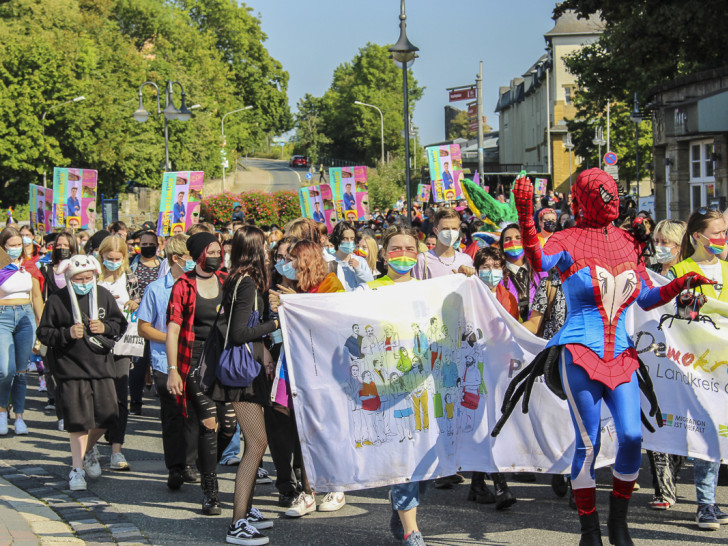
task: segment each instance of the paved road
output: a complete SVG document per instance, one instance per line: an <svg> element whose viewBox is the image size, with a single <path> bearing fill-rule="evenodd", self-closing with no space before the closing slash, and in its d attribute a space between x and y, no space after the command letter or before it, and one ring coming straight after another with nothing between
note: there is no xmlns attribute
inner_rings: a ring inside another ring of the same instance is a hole
<svg viewBox="0 0 728 546"><path fill-rule="evenodd" d="M110 446L100 445L104 474L101 479L89 482L89 492L73 493L66 490L70 459L67 435L55 429L55 419L42 413L44 401L36 392L37 378L31 373L26 418L32 434L24 437L0 436L0 477L40 498L66 521L70 521L78 536L88 543L122 541L169 545L193 545L222 543L231 514L235 467L219 467L223 516L205 517L200 515L201 492L198 485L184 485L180 491L172 492L166 488L166 470L163 464L158 404L150 392L146 394L143 417L130 416L125 452L132 471L119 473L108 470ZM577 543L578 520L565 499L556 498L550 489L548 477L544 476L535 484L512 483L512 488L519 500L510 511L499 513L490 505L477 505L466 501L468 488L465 484L446 491L430 489L424 497L418 520L429 545L517 544L538 546ZM272 484L257 487L255 504L274 519L275 525L269 534L272 544L299 545L350 545L397 544L388 533L389 506L384 488L347 493L348 504L340 511L332 514L315 513L298 520L285 519L276 503L277 495ZM631 515L633 537L637 545L728 544L728 527L712 533L699 532L694 523L695 498L691 464L680 476L678 505L666 513L648 510L647 504L651 498L649 467L645 456L641 481L642 489L635 493ZM598 471L598 502L603 512L603 533L611 477L608 469ZM720 487L718 501L728 506L728 488ZM273 473L270 457L266 456L264 465Z"/></svg>
<svg viewBox="0 0 728 546"><path fill-rule="evenodd" d="M283 190L292 190L297 191L305 180L307 169L295 168L290 168L287 161L249 158L245 162L245 169L238 170L237 177L237 182L234 187L233 191L238 192L249 190L257 190L268 192Z"/></svg>

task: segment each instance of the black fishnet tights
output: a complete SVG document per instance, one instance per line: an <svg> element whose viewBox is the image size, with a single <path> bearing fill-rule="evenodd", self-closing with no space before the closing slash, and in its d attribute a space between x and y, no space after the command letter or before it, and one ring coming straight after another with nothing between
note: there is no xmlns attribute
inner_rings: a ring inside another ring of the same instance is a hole
<svg viewBox="0 0 728 546"><path fill-rule="evenodd" d="M244 439L244 454L237 471L235 484L233 514L233 522L245 517L251 508L259 463L263 456L267 446L267 440L263 410L259 404L248 402L233 402L232 405Z"/></svg>

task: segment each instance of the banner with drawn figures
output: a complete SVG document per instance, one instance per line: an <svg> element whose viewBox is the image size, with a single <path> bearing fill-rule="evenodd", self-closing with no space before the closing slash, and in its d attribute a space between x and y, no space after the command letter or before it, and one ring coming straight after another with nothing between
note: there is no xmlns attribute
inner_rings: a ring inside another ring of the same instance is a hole
<svg viewBox="0 0 728 546"><path fill-rule="evenodd" d="M317 489L330 491L358 489L449 475L459 470L567 473L571 464L574 436L567 405L550 392L542 381L535 383L527 415L517 409L495 440L489 434L498 417L505 391L511 379L546 345L509 316L479 280L456 276L350 293L284 296L281 315L286 353L289 377L309 480ZM728 349L721 340L721 330L728 331L728 318L710 314L720 331L708 323L667 322L657 331L662 314L673 313L673 304L648 312L632 308L630 322L638 324L632 337L651 373L666 425L653 434L645 429L643 448L713 460L728 460ZM613 463L617 444L616 432L608 408L602 404L601 451L596 463L599 467ZM728 316L728 305L718 310Z"/></svg>
<svg viewBox="0 0 728 546"><path fill-rule="evenodd" d="M180 172L167 172L163 173L162 189L157 227L157 236L168 236L186 232L193 225L199 223L200 208L204 181L204 171L182 171Z"/></svg>
<svg viewBox="0 0 728 546"><path fill-rule="evenodd" d="M534 181L535 194L542 196L545 196L547 192L548 179L542 178L535 178Z"/></svg>
<svg viewBox="0 0 728 546"><path fill-rule="evenodd" d="M53 209L53 192L52 188L45 188L42 186L30 184L29 187L29 201L30 223L38 233L44 234L52 231Z"/></svg>
<svg viewBox="0 0 728 546"><path fill-rule="evenodd" d="M331 233L337 220L332 190L330 184L323 184L305 187L299 189L299 200L301 211L303 217L311 218L319 223L325 223L329 233Z"/></svg>
<svg viewBox="0 0 728 546"><path fill-rule="evenodd" d="M417 199L420 203L424 204L429 202L430 196L431 186L427 184L418 184L418 194Z"/></svg>
<svg viewBox="0 0 728 546"><path fill-rule="evenodd" d="M434 146L426 148L429 166L433 200L438 203L457 200L463 197L460 181L463 177L461 152L459 143L450 145Z"/></svg>
<svg viewBox="0 0 728 546"><path fill-rule="evenodd" d="M332 191L337 218L352 222L357 221L365 221L369 215L369 205L367 175L367 166L355 166L353 167L333 167L329 169L329 179L332 186Z"/></svg>
<svg viewBox="0 0 728 546"><path fill-rule="evenodd" d="M73 229L79 229L95 228L96 218L96 205L97 171L88 169L64 168L54 167L53 182L53 206L52 213L53 217L52 224L55 228L67 227Z"/></svg>

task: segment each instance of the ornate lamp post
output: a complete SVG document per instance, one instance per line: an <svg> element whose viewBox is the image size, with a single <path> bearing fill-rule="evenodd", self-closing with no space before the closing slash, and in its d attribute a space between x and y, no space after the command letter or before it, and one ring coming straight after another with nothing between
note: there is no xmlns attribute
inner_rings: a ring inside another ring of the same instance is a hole
<svg viewBox="0 0 728 546"><path fill-rule="evenodd" d="M420 50L408 40L406 33L406 23L405 0L401 0L401 9L399 17L400 21L400 35L398 41L389 49L395 62L401 64L403 75L404 122L405 154L405 173L407 217L409 222L411 223L410 161L409 143L410 131L408 96L407 71L408 67L413 63L416 56L416 52Z"/></svg>
<svg viewBox="0 0 728 546"><path fill-rule="evenodd" d="M381 161L383 165L385 158L384 149L384 123L383 114L380 108L374 105L368 104L357 100L353 104L370 107L376 109L379 113L381 120Z"/></svg>
<svg viewBox="0 0 728 546"><path fill-rule="evenodd" d="M231 111L224 114L221 121L221 131L222 141L223 157L226 144L226 139L224 131L224 125L225 119L228 115L246 110L252 109L253 107L251 104L242 108ZM224 158L222 163L223 173L223 190L225 190L226 184L225 177L227 165L227 160L228 159Z"/></svg>
<svg viewBox="0 0 728 546"><path fill-rule="evenodd" d="M629 117L635 124L635 141L636 163L636 177L635 181L637 188L637 194L639 195L640 180L639 171L639 124L643 121L644 117L639 108L638 93L634 92L634 101L633 110Z"/></svg>

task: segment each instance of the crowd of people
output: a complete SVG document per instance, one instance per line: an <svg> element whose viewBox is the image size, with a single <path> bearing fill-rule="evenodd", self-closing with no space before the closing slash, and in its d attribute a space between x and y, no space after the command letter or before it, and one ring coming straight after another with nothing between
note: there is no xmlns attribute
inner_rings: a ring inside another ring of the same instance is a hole
<svg viewBox="0 0 728 546"><path fill-rule="evenodd" d="M60 430L68 431L72 464L68 479L70 490L85 490L88 480L103 476L96 443L104 438L111 446L110 470L125 471L131 467L122 452L129 415L142 415L144 387L154 387L159 401L167 487L175 491L187 483L201 483L201 514L221 515L216 468L221 461L238 465L232 519L225 538L228 543L247 545L266 544L273 522L254 505L255 485L270 480L261 463L267 448L275 465L278 500L287 517L298 518L317 510L337 511L347 503L344 492L315 492L308 481L296 427L294 402L271 393L275 368L283 349L278 313L282 294L325 293L364 290L451 275L477 276L512 317L538 336L552 340L564 324L568 311L560 272L531 262L520 223L504 223L495 231L464 204L415 208L409 225L403 198L388 210L374 209L370 222L338 222L331 233L314 219L299 218L283 226L255 226L254 211L240 212L226 225L196 224L185 233L159 238L151 221L134 230L119 221L96 233L66 230L37 235L31 226L8 225L0 234L0 246L7 256L0 272L0 436L33 434L24 418L29 366L38 370L39 390L47 393L46 411L55 412ZM628 232L646 249L642 258L656 272L672 280L692 272L713 281L699 288L705 295L727 302L726 220L720 211L700 207L684 222L666 219L656 224L647 211L638 211L632 202L622 202L614 226ZM416 514L426 482L408 482L391 486L391 532L406 545L424 544ZM533 221L542 247L555 234L576 225L571 196L550 194L534 201ZM714 501L720 464L694 459L698 528L716 529L728 519ZM685 457L648 451L655 492L649 507L665 511L676 503L676 482ZM518 502L502 473L472 472L468 500L505 509ZM246 386L234 385L218 372L223 350L243 347L258 365ZM579 488L569 477L553 475L551 485L558 496L568 495L582 518L582 544L602 544L595 534ZM135 313L144 350L132 349L120 341ZM460 473L433 481L436 488L450 488L466 479ZM631 544L628 533L617 534L616 544ZM535 475L515 474L516 481L535 481ZM413 418L404 409L394 416L400 421ZM428 347L430 356L437 358L438 347ZM572 469L572 478L578 482L583 477ZM366 404L366 384L359 397Z"/></svg>

